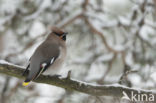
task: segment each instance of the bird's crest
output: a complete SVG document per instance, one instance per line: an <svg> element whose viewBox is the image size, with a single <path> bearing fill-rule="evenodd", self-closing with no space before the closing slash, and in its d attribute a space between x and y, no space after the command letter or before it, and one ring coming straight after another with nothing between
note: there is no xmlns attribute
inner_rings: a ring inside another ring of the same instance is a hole
<svg viewBox="0 0 156 103"><path fill-rule="evenodd" d="M52 32L53 33L59 36L62 36L65 32L57 27L53 27L51 28Z"/></svg>

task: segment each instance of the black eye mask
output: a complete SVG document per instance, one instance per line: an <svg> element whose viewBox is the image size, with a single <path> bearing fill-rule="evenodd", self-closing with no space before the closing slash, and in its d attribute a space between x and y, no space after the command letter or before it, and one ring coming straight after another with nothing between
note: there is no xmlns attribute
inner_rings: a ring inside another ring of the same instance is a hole
<svg viewBox="0 0 156 103"><path fill-rule="evenodd" d="M52 33L56 34L54 35L61 36L61 34L54 32Z"/></svg>
<svg viewBox="0 0 156 103"><path fill-rule="evenodd" d="M65 42L66 40L66 36L65 34L62 38Z"/></svg>

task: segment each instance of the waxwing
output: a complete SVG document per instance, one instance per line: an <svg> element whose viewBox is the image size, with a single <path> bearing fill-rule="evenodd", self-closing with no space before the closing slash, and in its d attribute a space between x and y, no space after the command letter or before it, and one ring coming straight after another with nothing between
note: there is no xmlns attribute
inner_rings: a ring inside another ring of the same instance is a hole
<svg viewBox="0 0 156 103"><path fill-rule="evenodd" d="M27 67L23 74L24 76L27 72L28 74L24 82L23 81L23 86L27 86L29 83L31 81L39 77L41 73L45 74L46 75L55 75L61 67L65 58L66 54L66 42L65 44L67 32L65 32L62 30L56 27L52 27L51 31L48 36L43 43L40 44L35 51L31 57L29 61L29 63Z"/></svg>

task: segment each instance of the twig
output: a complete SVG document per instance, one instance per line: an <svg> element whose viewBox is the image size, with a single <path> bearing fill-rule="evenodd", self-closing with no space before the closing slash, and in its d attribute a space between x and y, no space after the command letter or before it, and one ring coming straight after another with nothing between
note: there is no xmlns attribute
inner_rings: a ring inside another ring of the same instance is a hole
<svg viewBox="0 0 156 103"><path fill-rule="evenodd" d="M69 79L71 78L71 69L70 72L69 70L66 78Z"/></svg>
<svg viewBox="0 0 156 103"><path fill-rule="evenodd" d="M80 13L78 14L64 23L65 24L59 24L57 25L61 28L63 28L72 23L79 18L82 17L82 13Z"/></svg>
<svg viewBox="0 0 156 103"><path fill-rule="evenodd" d="M67 79L62 77L50 76L41 75L38 79L33 82L42 83L53 85L64 88L74 91L77 91L88 94L95 96L110 96L117 97L121 98L123 95L123 91L126 92L129 97L131 97L131 93L133 90L133 93L137 94L137 93L141 94L143 93L149 95L154 94L152 95L156 96L156 91L140 90L130 88L119 85L118 86L108 85L96 85L72 79ZM25 77L21 75L24 70L24 67L20 67L16 65L14 65L10 63L0 62L0 73L6 74L7 75L16 77L21 79Z"/></svg>

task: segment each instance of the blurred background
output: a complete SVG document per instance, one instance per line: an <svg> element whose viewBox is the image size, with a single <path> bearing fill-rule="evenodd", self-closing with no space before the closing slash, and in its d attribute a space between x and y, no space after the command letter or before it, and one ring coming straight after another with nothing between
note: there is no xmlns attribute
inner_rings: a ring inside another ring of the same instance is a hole
<svg viewBox="0 0 156 103"><path fill-rule="evenodd" d="M67 57L61 72L59 73L62 75L66 75L68 70L72 70L72 78L90 83L103 85L104 84L119 84L130 87L139 88L150 90L156 90L156 10L155 8L156 0L0 0L0 59L2 59L17 65L26 66L30 57L36 48L46 37L50 27L53 26L57 26L63 29L69 33L66 43L67 43L68 53ZM12 77L6 75L0 74L0 103L119 103L122 101L118 98L112 97L97 97L78 92L65 90L61 88L49 85L36 83L31 82L29 86L25 87L21 85L23 80Z"/></svg>

